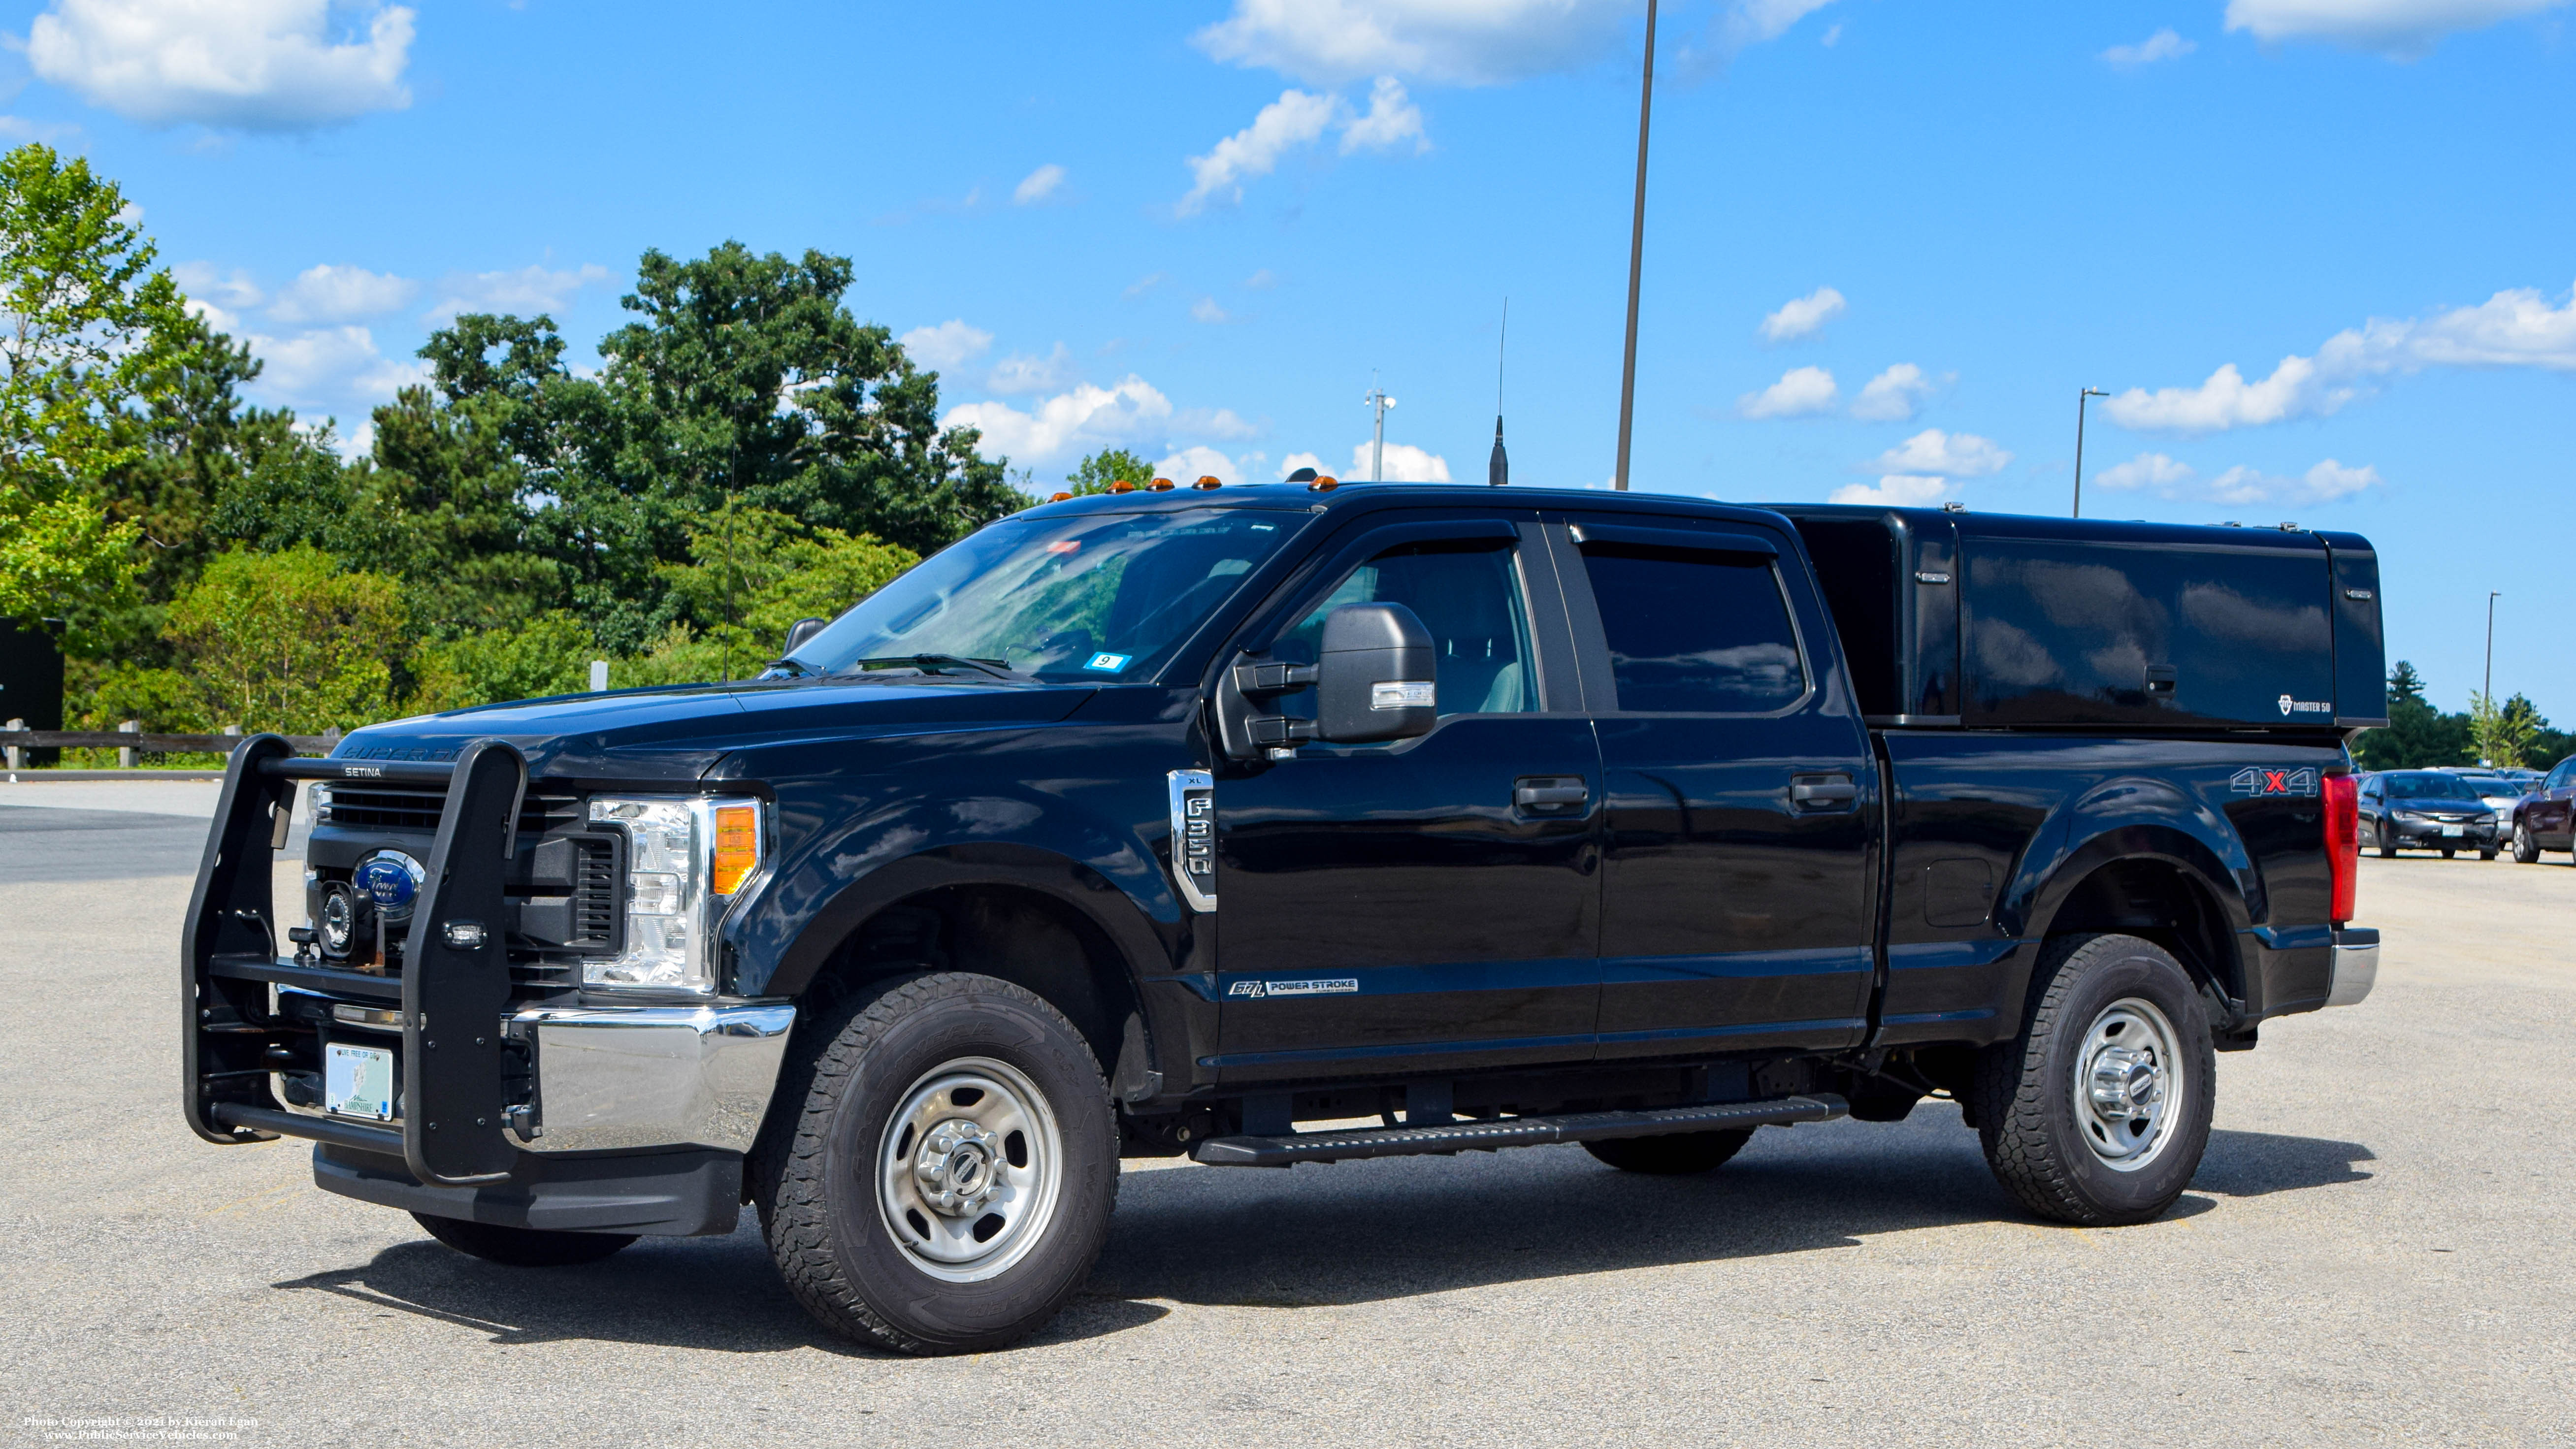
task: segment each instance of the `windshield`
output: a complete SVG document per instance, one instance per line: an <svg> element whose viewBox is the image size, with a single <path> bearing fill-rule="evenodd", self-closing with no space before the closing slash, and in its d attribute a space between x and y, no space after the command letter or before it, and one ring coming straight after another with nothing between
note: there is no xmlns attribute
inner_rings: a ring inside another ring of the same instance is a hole
<svg viewBox="0 0 2576 1449"><path fill-rule="evenodd" d="M851 609L788 657L790 663L814 673L850 672L930 655L983 662L1045 680L1144 678L1304 520L1301 515L1250 509L1191 509L1143 514L1094 514L996 523L931 557Z"/></svg>
<svg viewBox="0 0 2576 1449"><path fill-rule="evenodd" d="M2460 778L2446 772L2396 773L2387 776L2386 794L2393 799L2429 799L2458 800L2479 798L2478 793Z"/></svg>
<svg viewBox="0 0 2576 1449"><path fill-rule="evenodd" d="M2485 798L2518 797L2527 792L2529 786L2527 781L2504 777L2469 778L2468 782L2476 793Z"/></svg>

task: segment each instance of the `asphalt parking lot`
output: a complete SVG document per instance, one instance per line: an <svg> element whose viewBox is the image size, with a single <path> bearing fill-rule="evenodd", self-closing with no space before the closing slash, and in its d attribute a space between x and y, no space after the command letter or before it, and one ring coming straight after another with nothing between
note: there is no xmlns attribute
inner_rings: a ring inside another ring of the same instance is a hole
<svg viewBox="0 0 2576 1449"><path fill-rule="evenodd" d="M2412 857L2363 864L2362 917L2386 932L2381 982L2367 1004L2267 1025L2260 1051L2221 1057L2217 1130L2193 1188L2163 1222L2095 1232L2032 1223L1994 1185L1954 1108L1926 1103L1906 1123L1766 1129L1735 1163L1704 1179L1650 1180L1611 1172L1574 1147L1257 1172L1180 1166L1128 1172L1108 1253L1076 1305L1041 1338L1004 1353L923 1362L867 1352L823 1335L786 1296L750 1223L726 1240L649 1241L589 1268L511 1271L448 1252L400 1215L314 1191L303 1145L204 1145L178 1121L176 945L211 789L0 785L0 1370L10 1431L39 1444L75 1421L146 1432L162 1421L229 1421L244 1444L546 1443L1153 1444L2570 1444L2576 1430L2576 1116L2566 1100L2576 1003L2576 868Z"/></svg>

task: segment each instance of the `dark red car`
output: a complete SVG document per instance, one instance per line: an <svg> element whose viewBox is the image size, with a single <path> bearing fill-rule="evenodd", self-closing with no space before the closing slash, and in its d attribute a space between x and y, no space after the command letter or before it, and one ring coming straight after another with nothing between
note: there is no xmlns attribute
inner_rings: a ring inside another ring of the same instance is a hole
<svg viewBox="0 0 2576 1449"><path fill-rule="evenodd" d="M2576 840L2571 840L2571 813L2576 811L2576 755L2558 763L2547 775L2538 788L2515 804L2511 821L2513 858L2522 863L2535 863L2543 850L2569 850L2576 847Z"/></svg>

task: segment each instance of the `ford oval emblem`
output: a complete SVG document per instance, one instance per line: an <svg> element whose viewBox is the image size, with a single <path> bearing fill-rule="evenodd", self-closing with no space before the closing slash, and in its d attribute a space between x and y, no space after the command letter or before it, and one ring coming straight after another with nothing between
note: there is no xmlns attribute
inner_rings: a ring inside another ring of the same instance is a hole
<svg viewBox="0 0 2576 1449"><path fill-rule="evenodd" d="M355 887L369 896L389 923L402 921L409 917L425 874L422 864L402 851L379 850L363 858L354 869L352 879Z"/></svg>

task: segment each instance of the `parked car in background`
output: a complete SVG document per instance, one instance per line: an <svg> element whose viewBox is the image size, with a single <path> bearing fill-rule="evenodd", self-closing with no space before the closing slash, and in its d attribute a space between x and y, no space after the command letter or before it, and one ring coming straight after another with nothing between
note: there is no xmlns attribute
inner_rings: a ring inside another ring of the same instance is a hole
<svg viewBox="0 0 2576 1449"><path fill-rule="evenodd" d="M2456 771L2492 810L2499 841L2510 838L2513 807L2534 788L2540 778L2537 771L2500 770Z"/></svg>
<svg viewBox="0 0 2576 1449"><path fill-rule="evenodd" d="M2478 850L2481 859L2492 860L2498 852L2503 835L2495 809L2470 782L2451 770L2389 770L2372 775L2359 789L2360 839L2364 849L2375 848L2382 857L2394 857L2403 848L2438 850L2447 860L2466 847Z"/></svg>
<svg viewBox="0 0 2576 1449"><path fill-rule="evenodd" d="M2515 860L2522 863L2537 863L2543 850L2576 850L2576 841L2571 840L2571 796L2576 796L2576 755L2559 762L2532 792L2517 800L2511 808L2508 827Z"/></svg>

